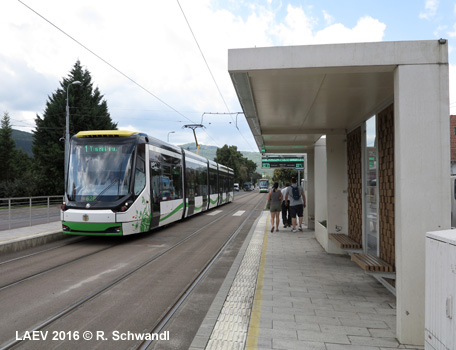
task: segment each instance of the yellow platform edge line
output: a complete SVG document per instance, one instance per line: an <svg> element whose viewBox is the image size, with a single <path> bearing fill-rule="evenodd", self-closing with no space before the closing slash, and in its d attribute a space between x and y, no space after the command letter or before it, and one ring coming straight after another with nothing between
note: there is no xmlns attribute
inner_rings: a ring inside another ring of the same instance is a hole
<svg viewBox="0 0 456 350"><path fill-rule="evenodd" d="M246 350L256 350L258 346L258 339L260 327L260 320L262 300L262 294L264 278L265 266L266 254L268 239L269 224L270 218L269 214L266 221L262 251L260 261L259 269L252 310L248 333L247 334L247 339Z"/></svg>

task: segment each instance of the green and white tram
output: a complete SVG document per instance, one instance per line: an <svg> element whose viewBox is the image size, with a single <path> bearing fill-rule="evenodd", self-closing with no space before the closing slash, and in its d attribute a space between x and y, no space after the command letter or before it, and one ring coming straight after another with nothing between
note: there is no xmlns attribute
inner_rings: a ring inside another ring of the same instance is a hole
<svg viewBox="0 0 456 350"><path fill-rule="evenodd" d="M108 130L110 131L86 131L80 132L72 138L66 183L65 199L61 211L62 229L64 233L77 235L121 236L145 232L232 201L234 196L232 169L142 133L126 131Z"/></svg>
<svg viewBox="0 0 456 350"><path fill-rule="evenodd" d="M259 187L260 193L268 193L269 191L269 180L264 178L259 180Z"/></svg>

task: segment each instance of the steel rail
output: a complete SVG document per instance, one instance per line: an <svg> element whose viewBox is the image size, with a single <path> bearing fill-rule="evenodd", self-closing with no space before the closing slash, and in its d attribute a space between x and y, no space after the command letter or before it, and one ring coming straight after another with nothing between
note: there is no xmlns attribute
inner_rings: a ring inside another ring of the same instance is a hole
<svg viewBox="0 0 456 350"><path fill-rule="evenodd" d="M56 321L66 315L69 314L84 304L94 299L106 291L110 289L136 272L167 253L173 250L193 237L239 209L242 204L239 203L236 207L195 231L189 235L163 251L153 256L149 259L126 272L98 289L87 296L81 299L45 321L37 325L27 332L32 332L39 331L43 329ZM27 341L22 335L15 339L0 348L0 350L9 350L22 342ZM212 209L218 209L221 207L219 206ZM255 205L258 206L261 201ZM238 204L235 201L231 203Z"/></svg>
<svg viewBox="0 0 456 350"><path fill-rule="evenodd" d="M122 243L118 243L111 245L90 253L81 256L53 267L44 270L33 274L16 281L3 286L0 286L0 291L11 287L26 281L45 274L52 271L56 270L72 263L91 256L99 253L103 251L108 250L117 246L121 244Z"/></svg>
<svg viewBox="0 0 456 350"><path fill-rule="evenodd" d="M224 244L215 254L196 277L189 285L185 291L181 295L170 309L166 313L157 324L149 333L154 334L160 333L165 326L178 310L179 308L206 274L209 270L215 263L219 257L225 250L232 241L238 234L242 229L246 223L250 218L261 202L261 199L251 211L238 228L227 240ZM142 350L146 350L153 341L154 340L145 340L135 349Z"/></svg>
<svg viewBox="0 0 456 350"><path fill-rule="evenodd" d="M1 265L17 261L23 259L33 256L37 255L53 250L69 245L75 244L88 239L88 237L85 237L82 236L78 237L68 237L68 240L72 238L72 242L68 242L64 244L54 247L46 249L36 252L22 256L11 259L1 262L0 261L0 265Z"/></svg>

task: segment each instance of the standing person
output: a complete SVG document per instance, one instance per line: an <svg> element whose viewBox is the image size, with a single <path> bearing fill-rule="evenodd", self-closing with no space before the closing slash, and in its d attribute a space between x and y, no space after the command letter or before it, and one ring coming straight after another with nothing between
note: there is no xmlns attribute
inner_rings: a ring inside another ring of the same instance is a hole
<svg viewBox="0 0 456 350"><path fill-rule="evenodd" d="M276 182L271 190L268 195L268 201L270 201L270 207L271 223L272 229L271 227L271 232L274 232L275 227L274 224L274 218L277 228L277 233L279 230L279 224L280 220L279 218L279 214L281 210L281 206L283 199L282 194L280 190L278 190L278 183Z"/></svg>
<svg viewBox="0 0 456 350"><path fill-rule="evenodd" d="M290 200L286 201L285 198L288 188L290 184L291 183L287 182L285 187L281 190L283 199L282 202L282 219L284 228L291 227L292 219L291 221L290 204Z"/></svg>
<svg viewBox="0 0 456 350"><path fill-rule="evenodd" d="M298 226L299 231L302 231L303 211L306 205L306 200L304 192L301 186L297 185L295 178L291 178L291 185L288 189L285 197L285 201L290 200L290 209L292 220L292 232L296 232L296 214L299 218L299 228Z"/></svg>

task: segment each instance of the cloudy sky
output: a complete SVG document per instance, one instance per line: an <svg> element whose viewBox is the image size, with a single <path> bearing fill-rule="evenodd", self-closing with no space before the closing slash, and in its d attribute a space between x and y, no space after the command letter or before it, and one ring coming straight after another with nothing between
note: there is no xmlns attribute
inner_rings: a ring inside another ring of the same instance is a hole
<svg viewBox="0 0 456 350"><path fill-rule="evenodd" d="M93 84L97 86L107 101L111 117L121 129L141 131L174 144L181 144L194 141L192 130L183 128L185 124L203 123L207 128L196 130L199 144L221 146L225 144L238 146L238 150L257 151L252 135L243 116L221 114L242 112L227 70L227 49L238 48L356 42L448 39L450 66L450 108L452 114L456 114L456 40L456 1L440 0L248 0L131 0L127 1L111 0L0 0L0 113L8 112L14 129L33 131L35 115L42 116L47 98L60 87L60 81L67 76L77 60L91 73Z"/></svg>

